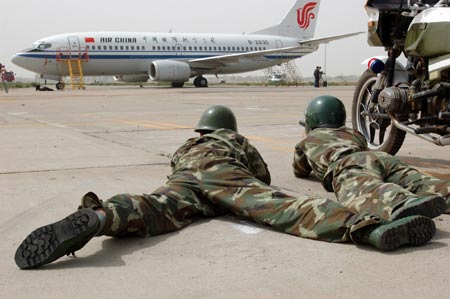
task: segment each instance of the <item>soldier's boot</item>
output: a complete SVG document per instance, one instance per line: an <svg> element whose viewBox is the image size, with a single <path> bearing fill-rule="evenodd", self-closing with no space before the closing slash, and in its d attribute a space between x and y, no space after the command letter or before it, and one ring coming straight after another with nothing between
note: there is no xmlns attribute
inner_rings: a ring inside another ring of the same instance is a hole
<svg viewBox="0 0 450 299"><path fill-rule="evenodd" d="M85 208L89 208L95 210L99 209L103 209L103 205L102 202L94 192L87 192L81 199L81 205L77 208L80 209Z"/></svg>
<svg viewBox="0 0 450 299"><path fill-rule="evenodd" d="M80 249L91 239L97 234L100 228L100 220L97 212L91 209L81 209L76 212L57 222L38 228L28 235L18 248L15 254L15 262L19 268L24 269L35 268L52 262L65 255L74 254L74 252Z"/></svg>
<svg viewBox="0 0 450 299"><path fill-rule="evenodd" d="M394 210L390 217L392 221L409 216L415 215L419 215L424 216L430 218L434 218L444 213L447 208L447 204L445 200L442 196L433 195L431 196L413 198L406 201L399 207Z"/></svg>
<svg viewBox="0 0 450 299"><path fill-rule="evenodd" d="M449 194L445 196L444 196L447 206L447 208L445 212L446 214L450 214L450 194Z"/></svg>
<svg viewBox="0 0 450 299"><path fill-rule="evenodd" d="M356 240L363 243L370 244L376 248L385 251L393 250L403 245L407 245L420 246L425 244L432 239L436 230L433 220L427 217L421 216L410 216L393 221L372 225L364 227L352 233Z"/></svg>

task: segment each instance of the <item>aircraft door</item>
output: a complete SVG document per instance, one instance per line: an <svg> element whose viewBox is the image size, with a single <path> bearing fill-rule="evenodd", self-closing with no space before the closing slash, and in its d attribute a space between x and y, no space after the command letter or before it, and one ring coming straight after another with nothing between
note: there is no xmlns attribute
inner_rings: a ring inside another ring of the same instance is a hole
<svg viewBox="0 0 450 299"><path fill-rule="evenodd" d="M276 47L277 49L282 48L283 48L283 42L280 40L276 40L275 43L276 43ZM280 53L280 55L283 59L285 55L285 53Z"/></svg>
<svg viewBox="0 0 450 299"><path fill-rule="evenodd" d="M72 54L74 52L79 53L80 51L80 45L79 38L76 36L69 36L68 39L69 45L69 49Z"/></svg>
<svg viewBox="0 0 450 299"><path fill-rule="evenodd" d="M176 51L176 56L182 56L182 46L181 44L177 44L175 45Z"/></svg>

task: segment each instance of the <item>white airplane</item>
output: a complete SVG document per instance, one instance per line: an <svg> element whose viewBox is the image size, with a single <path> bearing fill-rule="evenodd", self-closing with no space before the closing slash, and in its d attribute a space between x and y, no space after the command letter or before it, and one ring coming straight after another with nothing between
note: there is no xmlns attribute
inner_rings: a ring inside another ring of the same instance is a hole
<svg viewBox="0 0 450 299"><path fill-rule="evenodd" d="M41 39L34 43L31 49L22 50L11 59L13 63L23 68L39 74L42 79L58 80L57 89L64 89L63 78L70 75L67 59L79 59L82 63L83 76L101 76L110 75L121 81L128 82L145 82L149 79L161 82L171 82L173 87L182 87L190 78L195 77L194 82L195 87L207 87L208 83L205 74L219 75L253 71L281 64L289 60L299 58L318 49L319 44L359 34L361 32L321 38L313 38L318 15L320 0L296 0L294 5L279 25L270 27L251 34L181 33L125 32L101 32L67 33Z"/></svg>

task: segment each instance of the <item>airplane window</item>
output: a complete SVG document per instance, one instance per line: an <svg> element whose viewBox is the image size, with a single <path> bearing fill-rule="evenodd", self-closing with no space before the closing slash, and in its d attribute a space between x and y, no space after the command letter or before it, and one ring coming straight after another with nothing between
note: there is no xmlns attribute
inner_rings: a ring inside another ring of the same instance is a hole
<svg viewBox="0 0 450 299"><path fill-rule="evenodd" d="M163 47L162 45L162 50L165 51L166 50L164 45Z"/></svg>
<svg viewBox="0 0 450 299"><path fill-rule="evenodd" d="M159 46L157 46L157 50L160 50L162 48Z"/></svg>
<svg viewBox="0 0 450 299"><path fill-rule="evenodd" d="M136 46L136 50L140 50L140 46Z"/></svg>
<svg viewBox="0 0 450 299"><path fill-rule="evenodd" d="M253 47L250 47L250 50L253 51Z"/></svg>
<svg viewBox="0 0 450 299"><path fill-rule="evenodd" d="M152 50L155 50L155 46L152 46Z"/></svg>
<svg viewBox="0 0 450 299"><path fill-rule="evenodd" d="M235 47L232 47L232 51L235 51Z"/></svg>
<svg viewBox="0 0 450 299"><path fill-rule="evenodd" d="M200 45L199 50L202 51L202 47Z"/></svg>
<svg viewBox="0 0 450 299"><path fill-rule="evenodd" d="M131 50L134 50L134 46L131 46Z"/></svg>
<svg viewBox="0 0 450 299"><path fill-rule="evenodd" d="M92 50L95 50L95 45L93 45L92 48Z"/></svg>
<svg viewBox="0 0 450 299"><path fill-rule="evenodd" d="M183 46L183 50L186 51L186 46Z"/></svg>
<svg viewBox="0 0 450 299"><path fill-rule="evenodd" d="M228 47L228 51L231 51L231 47Z"/></svg>
<svg viewBox="0 0 450 299"><path fill-rule="evenodd" d="M113 50L113 46L111 44L109 47L109 50Z"/></svg>
<svg viewBox="0 0 450 299"><path fill-rule="evenodd" d="M189 45L189 51L193 50L192 49L191 45L190 47Z"/></svg>
<svg viewBox="0 0 450 299"><path fill-rule="evenodd" d="M194 47L194 51L197 51L197 47L195 45Z"/></svg>
<svg viewBox="0 0 450 299"><path fill-rule="evenodd" d="M216 47L213 47L214 51L216 51Z"/></svg>
<svg viewBox="0 0 450 299"><path fill-rule="evenodd" d="M116 44L115 49L116 50L118 50L118 46Z"/></svg>
<svg viewBox="0 0 450 299"><path fill-rule="evenodd" d="M43 50L51 47L51 44L50 43L41 42L33 44L33 47L34 49Z"/></svg>
<svg viewBox="0 0 450 299"><path fill-rule="evenodd" d="M120 50L123 50L125 48L122 46L120 46Z"/></svg>
<svg viewBox="0 0 450 299"><path fill-rule="evenodd" d="M86 50L89 50L89 46L86 46Z"/></svg>
<svg viewBox="0 0 450 299"><path fill-rule="evenodd" d="M107 46L105 44L103 47L104 50L107 50Z"/></svg>
<svg viewBox="0 0 450 299"><path fill-rule="evenodd" d="M127 49L125 50L129 50L129 46L124 47Z"/></svg>
<svg viewBox="0 0 450 299"><path fill-rule="evenodd" d="M249 51L249 47L246 47L246 51Z"/></svg>
<svg viewBox="0 0 450 299"><path fill-rule="evenodd" d="M142 50L145 50L145 46L142 46Z"/></svg>

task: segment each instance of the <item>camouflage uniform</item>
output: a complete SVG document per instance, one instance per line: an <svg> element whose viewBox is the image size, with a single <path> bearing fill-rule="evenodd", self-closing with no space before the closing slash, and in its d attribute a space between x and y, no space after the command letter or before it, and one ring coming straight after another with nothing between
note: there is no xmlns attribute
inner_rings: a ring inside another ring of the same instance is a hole
<svg viewBox="0 0 450 299"><path fill-rule="evenodd" d="M317 128L309 132L306 138L296 145L293 166L296 177L306 177L312 171L316 177L320 179L327 191L334 191L339 202L345 206L359 213L368 213L378 215L384 219L388 219L394 209L411 198L436 194L446 197L448 207L450 202L450 181L442 180L422 173L396 158L386 153L379 151L369 151L366 140L362 134L349 128L342 127L337 129L329 128ZM446 212L450 212L449 207Z"/></svg>
<svg viewBox="0 0 450 299"><path fill-rule="evenodd" d="M256 149L250 144L246 138L230 130L220 129L209 134L190 139L175 152L171 162L172 174L165 185L156 190L152 194L136 195L125 194L117 195L102 203L83 200L83 206L93 208L101 204L106 212L106 223L103 234L116 237L134 234L141 236L151 236L171 232L187 226L197 218L218 216L229 212L252 219L257 222L270 225L283 232L302 237L333 242L360 241L355 231L372 224L380 223L379 217L367 215L358 215L333 200L305 197L293 197L278 191L270 186L270 175L264 161Z"/></svg>

